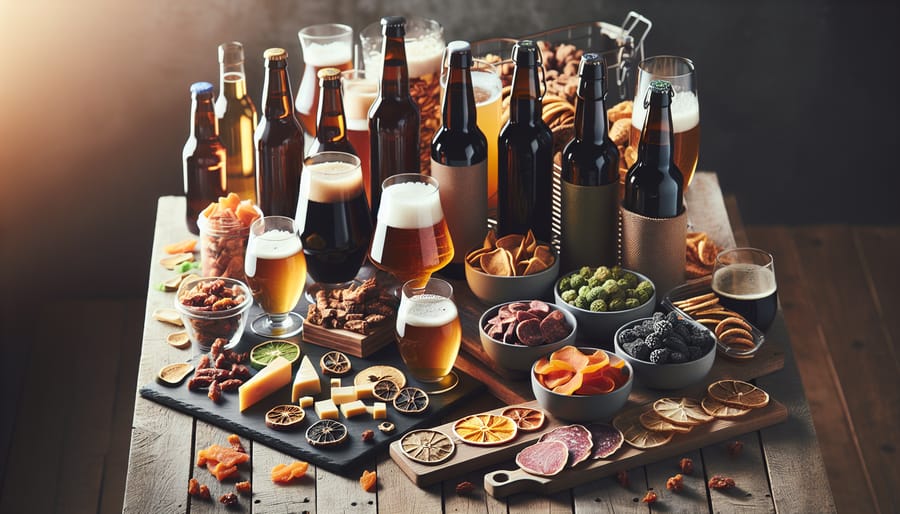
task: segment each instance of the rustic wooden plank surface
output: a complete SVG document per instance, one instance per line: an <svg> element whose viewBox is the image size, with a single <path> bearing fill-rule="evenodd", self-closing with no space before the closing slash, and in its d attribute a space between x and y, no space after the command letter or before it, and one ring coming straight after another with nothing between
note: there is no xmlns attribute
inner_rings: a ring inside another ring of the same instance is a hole
<svg viewBox="0 0 900 514"><path fill-rule="evenodd" d="M310 465L305 476L289 484L284 485L276 484L271 481L271 470L278 464L288 464L297 459L288 455L255 442L251 442L252 452L252 483L253 489L252 512L280 513L287 514L302 512L309 514L316 514L316 484L317 470L315 466Z"/></svg>
<svg viewBox="0 0 900 514"><path fill-rule="evenodd" d="M577 487L573 489L574 505L574 512L578 514L586 513L627 514L647 513L648 507L639 501L647 493L647 480L645 467L640 467L625 471L627 478L627 485L620 484L616 476L605 477Z"/></svg>
<svg viewBox="0 0 900 514"><path fill-rule="evenodd" d="M645 466L647 489L656 492L664 508L659 509L668 512L703 512L709 508L706 483L704 479L703 464L699 450L693 450L674 457L664 459L652 464ZM666 484L668 479L680 473L679 462L682 457L690 458L695 464L695 471L691 474L683 474L683 491L677 492L668 490ZM651 504L651 510L655 510Z"/></svg>
<svg viewBox="0 0 900 514"><path fill-rule="evenodd" d="M734 479L736 484L734 489L708 491L710 503L714 512L774 512L775 508L770 492L764 455L759 438L758 433L754 432L733 438L725 442L705 447L701 450L707 480L713 476L718 475ZM743 444L743 449L738 453L733 455L728 451L727 446L736 442Z"/></svg>

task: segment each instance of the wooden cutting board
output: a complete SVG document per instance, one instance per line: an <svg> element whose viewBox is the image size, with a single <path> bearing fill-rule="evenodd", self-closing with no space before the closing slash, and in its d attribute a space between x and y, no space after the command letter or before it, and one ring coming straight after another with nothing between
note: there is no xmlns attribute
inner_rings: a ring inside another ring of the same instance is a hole
<svg viewBox="0 0 900 514"><path fill-rule="evenodd" d="M722 441L784 421L788 415L786 407L773 399L765 408L755 410L736 420L718 420L696 427L688 434L676 434L670 442L662 446L645 450L636 449L626 443L608 459L590 460L565 470L553 477L538 477L527 473L518 468L491 472L485 475L484 482L485 491L498 498L525 491L547 494L573 487L614 473L682 454L689 451ZM411 460L404 455L397 440L390 444L389 454L398 466L417 486L424 487L475 470L513 459L520 450L534 443L545 433L559 426L569 424L548 415L544 428L535 432L520 432L512 442L501 446L489 447L474 446L463 443L452 433L453 421L433 428L450 437L456 444L455 452L449 460L436 465L421 464ZM525 407L540 408L535 401L519 405ZM498 414L508 407L503 407L488 412ZM628 409L642 409L643 405L634 405Z"/></svg>

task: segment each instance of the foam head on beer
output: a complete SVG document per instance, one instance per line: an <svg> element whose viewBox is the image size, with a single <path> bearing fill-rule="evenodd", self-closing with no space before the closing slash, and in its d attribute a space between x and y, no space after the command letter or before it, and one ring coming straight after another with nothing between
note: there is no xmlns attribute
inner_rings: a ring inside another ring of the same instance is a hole
<svg viewBox="0 0 900 514"><path fill-rule="evenodd" d="M302 245L300 239L294 234L288 231L276 230L272 230L259 235L249 241L245 259L245 271L247 276L254 277L257 273L257 260L276 260L285 259L302 252Z"/></svg>
<svg viewBox="0 0 900 514"><path fill-rule="evenodd" d="M398 311L396 329L399 337L405 337L406 327L440 327L451 323L458 318L457 307L451 299L435 294L424 294L411 297L408 302L402 302Z"/></svg>
<svg viewBox="0 0 900 514"><path fill-rule="evenodd" d="M307 187L309 200L321 203L337 203L354 198L363 191L362 173L353 172L359 167L347 162L330 161L306 165L301 182L301 189ZM298 221L304 218L297 216Z"/></svg>

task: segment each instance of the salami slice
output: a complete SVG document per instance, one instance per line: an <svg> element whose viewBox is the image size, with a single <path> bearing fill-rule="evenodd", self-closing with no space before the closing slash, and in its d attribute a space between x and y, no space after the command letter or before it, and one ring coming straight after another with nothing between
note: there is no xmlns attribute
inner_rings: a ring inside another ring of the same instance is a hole
<svg viewBox="0 0 900 514"><path fill-rule="evenodd" d="M537 315L533 314L529 311L516 311L515 315L516 321L521 322L530 319L538 320L540 319Z"/></svg>
<svg viewBox="0 0 900 514"><path fill-rule="evenodd" d="M612 425L601 423L593 423L586 426L591 433L594 444L593 450L591 458L596 459L606 458L612 455L623 445L624 439L623 434Z"/></svg>
<svg viewBox="0 0 900 514"><path fill-rule="evenodd" d="M528 312L533 314L542 319L543 318L550 313L551 310L549 305L542 301L538 300L534 300L529 303L529 307Z"/></svg>
<svg viewBox="0 0 900 514"><path fill-rule="evenodd" d="M571 333L571 329L565 320L565 317L561 311L555 310L544 317L540 324L540 329L545 339L551 343L559 341L565 338Z"/></svg>
<svg viewBox="0 0 900 514"><path fill-rule="evenodd" d="M542 344L546 341L540 327L540 323L536 318L532 318L519 322L516 328L516 335L518 339L523 345L530 346L537 346Z"/></svg>
<svg viewBox="0 0 900 514"><path fill-rule="evenodd" d="M573 466L585 460L590 456L593 445L592 434L587 428L579 424L573 424L559 427L548 432L540 437L539 442L550 441L558 441L564 443L568 450L569 458L569 465Z"/></svg>
<svg viewBox="0 0 900 514"><path fill-rule="evenodd" d="M530 474L542 476L553 476L557 474L565 468L569 455L568 448L562 441L548 441L538 442L521 450L516 456L515 460L517 465L522 469Z"/></svg>

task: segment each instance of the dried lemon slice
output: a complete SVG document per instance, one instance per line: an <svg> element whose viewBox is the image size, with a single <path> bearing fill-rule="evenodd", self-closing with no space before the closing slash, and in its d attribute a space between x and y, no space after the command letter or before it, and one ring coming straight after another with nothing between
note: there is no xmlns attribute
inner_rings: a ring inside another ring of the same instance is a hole
<svg viewBox="0 0 900 514"><path fill-rule="evenodd" d="M255 369L260 370L276 358L280 356L284 358L293 364L299 357L301 352L299 345L291 341L275 339L263 342L253 347L250 352L250 360L251 366Z"/></svg>
<svg viewBox="0 0 900 514"><path fill-rule="evenodd" d="M358 386L368 383L374 383L386 379L393 381L399 388L403 388L406 384L406 378L402 371L392 366L382 365L376 365L365 369L358 373L354 379L354 385Z"/></svg>
<svg viewBox="0 0 900 514"><path fill-rule="evenodd" d="M515 438L518 429L515 421L507 416L490 414L476 414L458 420L453 426L453 431L463 442L474 445L487 446L503 444Z"/></svg>
<svg viewBox="0 0 900 514"><path fill-rule="evenodd" d="M752 384L742 381L730 380L720 380L709 385L708 389L708 393L710 397L724 404L744 408L760 408L766 406L769 402L769 394Z"/></svg>
<svg viewBox="0 0 900 514"><path fill-rule="evenodd" d="M646 449L661 446L668 443L674 436L674 432L658 432L645 429L640 423L639 418L641 411L632 411L632 412L621 414L613 419L613 426L622 433L624 440L634 447L640 449Z"/></svg>
<svg viewBox="0 0 900 514"><path fill-rule="evenodd" d="M306 438L309 444L316 447L324 447L336 445L343 443L347 438L347 429L344 424L334 420L328 419L322 419L313 424L307 429Z"/></svg>
<svg viewBox="0 0 900 514"><path fill-rule="evenodd" d="M439 431L428 429L411 431L400 439L400 448L408 458L416 462L427 464L438 464L450 458L455 449L455 445L451 439Z"/></svg>
<svg viewBox="0 0 900 514"><path fill-rule="evenodd" d="M265 416L265 423L267 427L276 430L289 430L294 428L302 422L305 417L305 411L297 405L289 404L285 404L276 406L267 412Z"/></svg>
<svg viewBox="0 0 900 514"><path fill-rule="evenodd" d="M662 398L653 403L652 409L662 418L674 424L690 426L699 425L713 420L714 418L705 412L698 401L685 397L677 399L671 398Z"/></svg>
<svg viewBox="0 0 900 514"><path fill-rule="evenodd" d="M347 373L351 370L351 363L348 357L344 353L337 351L329 351L320 358L320 366L323 372L324 373L332 375L343 375Z"/></svg>
<svg viewBox="0 0 900 514"><path fill-rule="evenodd" d="M413 414L422 412L428 407L429 399L427 393L421 389L414 387L403 387L398 393L393 402L394 407L400 412L406 414Z"/></svg>
<svg viewBox="0 0 900 514"><path fill-rule="evenodd" d="M642 426L648 430L659 432L669 432L686 433L691 431L692 427L674 424L658 415L652 408L642 413L639 417L639 421Z"/></svg>
<svg viewBox="0 0 900 514"><path fill-rule="evenodd" d="M724 419L730 419L739 417L744 415L751 411L751 409L731 406L718 401L706 395L701 402L701 406L705 412L717 418Z"/></svg>
<svg viewBox="0 0 900 514"><path fill-rule="evenodd" d="M516 424L519 430L527 432L539 430L543 425L545 421L545 415L543 411L536 409L524 407L510 407L501 412L502 415L511 418Z"/></svg>
<svg viewBox="0 0 900 514"><path fill-rule="evenodd" d="M383 379L375 383L372 390L372 393L375 398L382 401L389 402L393 401L399 392L399 388L396 383L389 379Z"/></svg>

